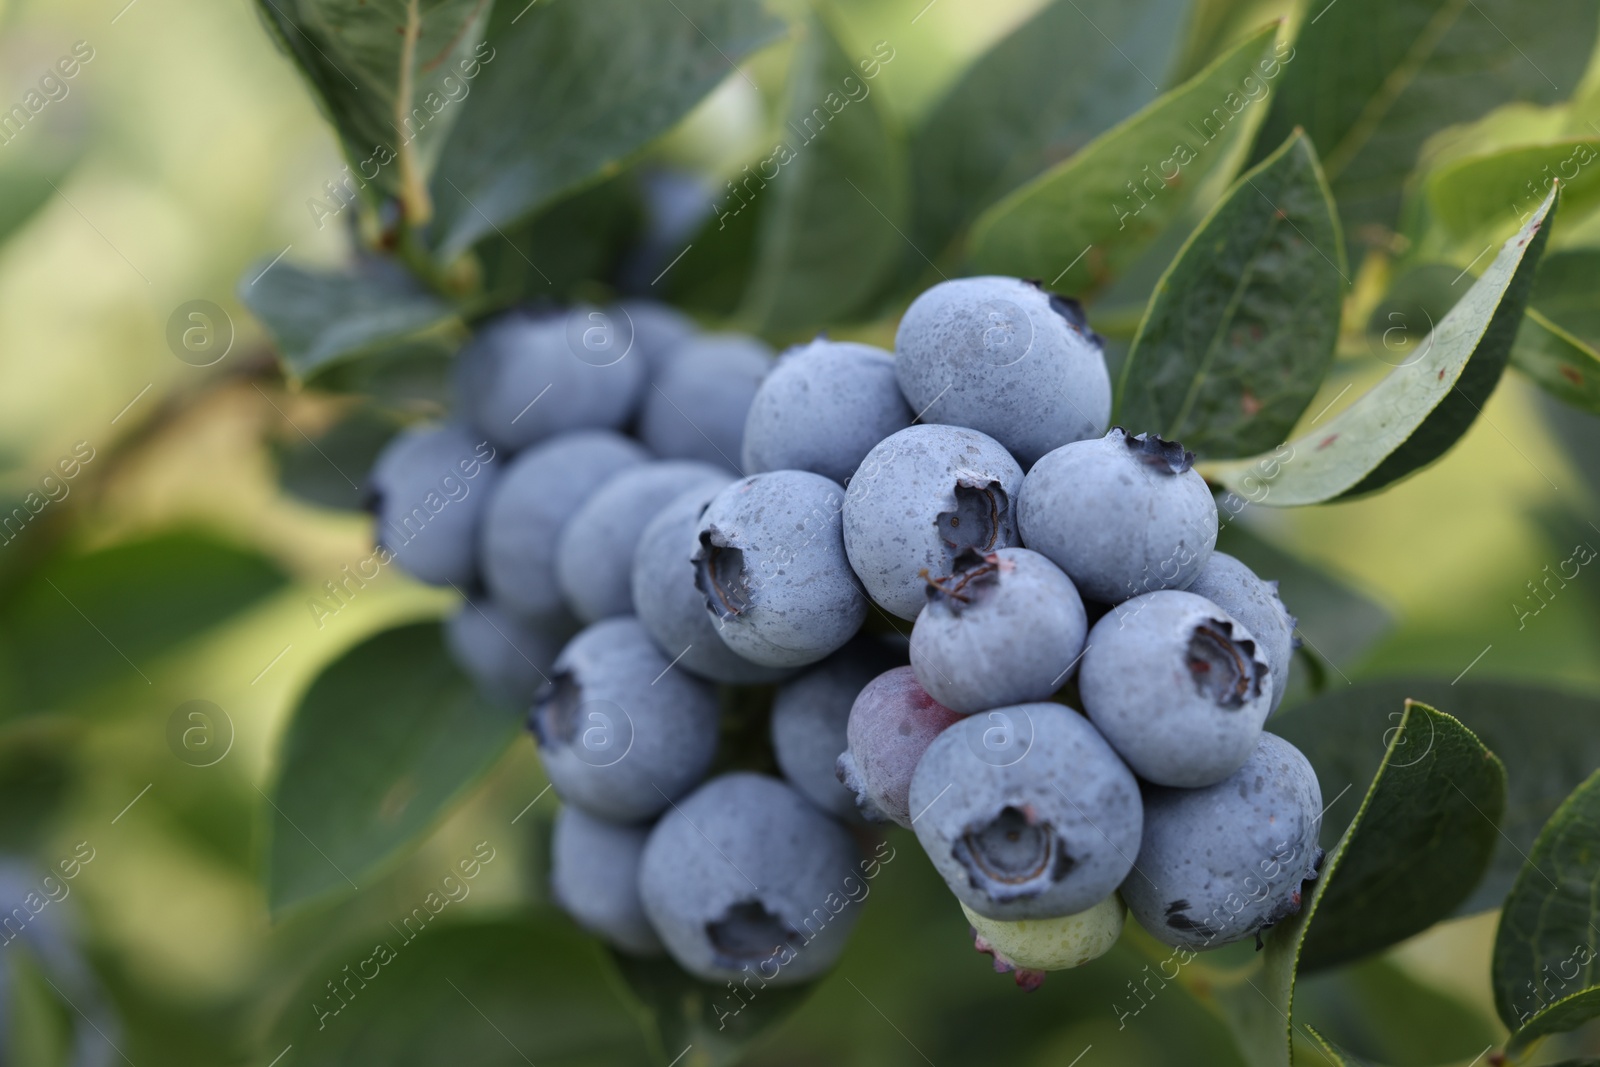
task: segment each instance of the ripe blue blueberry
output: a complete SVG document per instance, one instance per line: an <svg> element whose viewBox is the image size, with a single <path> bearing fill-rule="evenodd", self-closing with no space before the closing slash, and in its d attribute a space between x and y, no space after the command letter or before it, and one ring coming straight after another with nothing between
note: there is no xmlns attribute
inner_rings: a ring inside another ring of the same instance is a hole
<svg viewBox="0 0 1600 1067"><path fill-rule="evenodd" d="M927 603L917 618L910 640L910 661L920 683L939 702L962 714L1047 699L1063 685L1082 651L1087 630L1085 607L1069 578L1044 556L1024 548L1004 548L985 554L968 549L958 556L951 574L929 579Z"/></svg>
<svg viewBox="0 0 1600 1067"><path fill-rule="evenodd" d="M772 704L771 731L773 752L781 772L805 797L830 814L848 821L860 820L855 795L837 779L836 763L848 746L847 726L856 698L874 678L904 662L905 654L884 640L864 634L821 663L779 687Z"/></svg>
<svg viewBox="0 0 1600 1067"><path fill-rule="evenodd" d="M466 586L474 584L477 572L477 540L481 521L502 466L493 445L472 429L456 423L408 429L391 441L376 460L368 480L369 502L375 517L375 541L392 554L400 567L417 579L430 584Z"/></svg>
<svg viewBox="0 0 1600 1067"><path fill-rule="evenodd" d="M1087 720L1071 709L1055 703L1033 703L992 710L962 719L937 737L917 765L910 792L913 828L934 865L960 901L982 916L1006 920L1051 918L1085 911L1111 895L1127 874L1139 845L1143 816L1138 784L1133 774Z"/></svg>
<svg viewBox="0 0 1600 1067"><path fill-rule="evenodd" d="M1256 640L1270 668L1273 684L1272 710L1276 710L1283 699L1287 685L1292 654L1299 641L1293 635L1298 622L1287 610L1279 595L1277 581L1263 581L1248 567L1231 555L1214 551L1209 560L1189 586L1188 591L1204 597L1216 604L1244 625Z"/></svg>
<svg viewBox="0 0 1600 1067"><path fill-rule="evenodd" d="M689 973L713 983L751 979L774 985L793 985L819 976L839 958L861 909L851 889L862 884L856 872L857 851L848 832L780 780L743 771L714 778L664 814L648 838L638 878L645 910L671 956Z"/></svg>
<svg viewBox="0 0 1600 1067"><path fill-rule="evenodd" d="M800 471L778 471L743 478L726 487L712 500L699 521L695 554L696 582L723 641L736 653L759 664L775 667L797 667L817 662L844 645L864 622L867 606L846 558L839 510L845 494L837 484L818 475Z"/></svg>
<svg viewBox="0 0 1600 1067"><path fill-rule="evenodd" d="M455 662L485 695L523 710L528 707L553 671L553 664L571 633L571 629L539 626L508 612L490 598L476 598L461 605L445 624L445 640Z"/></svg>
<svg viewBox="0 0 1600 1067"><path fill-rule="evenodd" d="M1021 487L1018 516L1023 544L1048 557L1066 572L1085 598L1111 605L1152 590L1186 588L1205 564L1215 546L1218 524L1216 506L1203 478L1191 468L1193 456L1178 445L1149 435L1130 436L1116 427L1103 438L1066 445L1039 459Z"/></svg>
<svg viewBox="0 0 1600 1067"><path fill-rule="evenodd" d="M786 677L789 670L763 666L737 655L719 636L717 624L706 611L706 596L697 589L694 555L700 518L713 497L734 479L726 475L674 498L646 526L635 549L631 588L636 615L660 648L681 668L711 681L737 685L766 684Z"/></svg>
<svg viewBox="0 0 1600 1067"><path fill-rule="evenodd" d="M1204 949L1239 941L1300 911L1303 882L1317 877L1323 856L1318 841L1322 803L1315 771L1298 749L1275 735L1263 733L1250 760L1230 777L1208 788L1189 790L1149 786L1145 798L1145 830L1134 873L1126 879L1121 892L1135 919L1155 938L1171 946Z"/></svg>
<svg viewBox="0 0 1600 1067"><path fill-rule="evenodd" d="M772 366L771 349L755 338L731 334L696 335L674 346L665 356L665 365L647 393L639 423L639 435L655 454L665 458L693 459L738 472L747 414L760 382Z"/></svg>
<svg viewBox="0 0 1600 1067"><path fill-rule="evenodd" d="M914 619L926 601L926 577L951 574L955 557L967 547L984 553L1018 544L1014 501L1023 484L1022 468L998 442L980 432L956 426L913 425L883 440L869 452L849 482L844 508L844 539L850 562L872 599L899 618Z"/></svg>
<svg viewBox="0 0 1600 1067"><path fill-rule="evenodd" d="M845 485L873 445L911 424L914 418L897 385L892 354L869 345L820 339L785 352L760 386L751 405L744 433L742 464L747 473L789 469L808 470Z"/></svg>
<svg viewBox="0 0 1600 1067"><path fill-rule="evenodd" d="M903 394L924 422L965 426L985 432L1006 446L1025 467L1058 446L1104 434L1110 415L1111 389L1101 339L1089 328L1077 303L1048 293L1036 284L1012 278L987 276L941 282L920 295L905 312L896 335L896 371Z"/></svg>
<svg viewBox="0 0 1600 1067"><path fill-rule="evenodd" d="M1192 592L1163 590L1129 600L1102 617L1090 633L1080 672L1079 691L1087 714L1103 736L1141 778L1160 785L1191 788L1210 785L1233 774L1255 751L1274 691L1269 667L1250 631L1216 605Z"/></svg>
<svg viewBox="0 0 1600 1067"><path fill-rule="evenodd" d="M565 433L522 453L510 462L488 505L479 537L483 582L499 603L520 615L539 622L558 623L571 616L556 579L556 551L559 535L569 520L606 480L623 469L647 462L649 454L636 443L614 432L601 430Z"/></svg>
<svg viewBox="0 0 1600 1067"><path fill-rule="evenodd" d="M646 366L648 379L654 380L668 364L670 351L699 332L692 319L668 305L653 301L636 299L620 301L609 313L621 318L624 329L630 329L633 349L628 358L639 357Z"/></svg>
<svg viewBox="0 0 1600 1067"><path fill-rule="evenodd" d="M550 878L553 898L580 926L626 953L643 956L658 955L664 950L644 911L639 893L638 870L650 828L624 825L597 819L572 806L563 806L554 820Z"/></svg>
<svg viewBox="0 0 1600 1067"><path fill-rule="evenodd" d="M597 817L618 822L634 822L654 816L701 780L714 758L718 737L719 704L714 688L684 672L667 670L669 663L634 617L617 617L588 626L568 643L556 661L549 685L544 686L529 716L529 727L538 742L544 769L558 796Z"/></svg>
<svg viewBox="0 0 1600 1067"><path fill-rule="evenodd" d="M921 757L936 737L961 717L932 698L917 681L912 668L903 665L879 675L861 689L851 707L846 728L847 750L838 755L834 775L854 795L857 809L864 818L874 822L892 821L906 828L912 827L909 795L913 774Z"/></svg>
<svg viewBox="0 0 1600 1067"><path fill-rule="evenodd" d="M573 612L584 622L633 613L631 587L634 553L643 530L655 515L676 497L694 488L724 484L728 478L722 469L708 464L682 460L652 462L623 469L607 480L573 514L562 529L556 543L555 572L558 585Z"/></svg>
<svg viewBox="0 0 1600 1067"><path fill-rule="evenodd" d="M582 344L581 309L576 320L572 311L538 315L520 310L507 313L484 325L458 357L455 379L456 396L463 410L494 443L506 449L518 450L567 430L586 428L616 428L624 424L636 408L644 386L645 361L615 352L613 343L592 351Z"/></svg>

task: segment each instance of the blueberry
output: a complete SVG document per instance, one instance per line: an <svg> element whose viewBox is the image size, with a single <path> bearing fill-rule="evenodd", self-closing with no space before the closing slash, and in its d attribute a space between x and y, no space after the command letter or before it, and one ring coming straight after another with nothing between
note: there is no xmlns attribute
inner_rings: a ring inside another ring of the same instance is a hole
<svg viewBox="0 0 1600 1067"><path fill-rule="evenodd" d="M533 624L504 610L492 600L480 597L463 604L445 623L445 640L455 662L485 695L521 709L527 708L553 671L553 664L571 633L570 628L548 628Z"/></svg>
<svg viewBox="0 0 1600 1067"><path fill-rule="evenodd" d="M1287 685L1292 654L1299 641L1293 636L1298 622L1287 610L1279 595L1277 581L1264 581L1236 558L1221 552L1213 552L1207 563L1188 587L1188 591L1206 597L1248 628L1269 665L1273 682L1272 710L1276 710L1283 699Z"/></svg>
<svg viewBox="0 0 1600 1067"><path fill-rule="evenodd" d="M477 570L476 542L481 521L501 468L495 447L470 428L455 423L409 429L392 440L377 458L369 478L368 494L375 517L375 539L409 575L429 584L466 586L474 583Z"/></svg>
<svg viewBox="0 0 1600 1067"><path fill-rule="evenodd" d="M1086 911L1113 893L1129 871L1141 836L1142 808L1137 779L1088 721L1071 709L1055 703L1030 703L968 716L938 735L915 768L910 793L913 828L936 868L959 899L982 916L1007 920L1050 918Z"/></svg>
<svg viewBox="0 0 1600 1067"><path fill-rule="evenodd" d="M634 553L643 530L658 512L675 498L694 488L725 484L727 476L719 467L692 461L658 461L623 469L604 482L576 511L562 529L556 543L555 570L557 583L574 613L585 622L633 612L631 588Z"/></svg>
<svg viewBox="0 0 1600 1067"><path fill-rule="evenodd" d="M1211 948L1241 940L1300 911L1303 883L1318 876L1323 854L1317 846L1322 809L1320 789L1312 766L1292 744L1265 732L1248 762L1231 776L1212 786L1193 790L1147 787L1145 830L1134 873L1126 879L1121 892L1135 919L1156 939L1174 947Z"/></svg>
<svg viewBox="0 0 1600 1067"><path fill-rule="evenodd" d="M879 675L862 688L851 707L847 724L847 749L836 760L835 775L853 795L859 812L870 821L892 821L909 829L911 820L909 795L912 777L919 760L937 736L961 717L938 702L920 686L911 667L899 667Z"/></svg>
<svg viewBox="0 0 1600 1067"><path fill-rule="evenodd" d="M548 777L560 798L598 817L621 823L651 818L698 783L712 763L718 739L719 704L714 688L682 671L667 671L669 664L635 618L619 617L592 624L570 641L557 658L550 682L543 688L528 718Z"/></svg>
<svg viewBox="0 0 1600 1067"><path fill-rule="evenodd" d="M1089 330L1076 303L1050 294L1035 284L1011 278L988 276L941 282L919 296L903 315L896 337L896 371L903 394L923 421L971 427L1000 440L1026 467L1060 445L1104 434L1110 415L1111 387L1100 338Z"/></svg>
<svg viewBox="0 0 1600 1067"><path fill-rule="evenodd" d="M650 300L626 300L618 303L612 310L612 315L620 317L624 329L630 330L633 349L629 357L638 356L646 366L648 379L653 380L658 377L669 361L670 354L678 345L692 337L698 332L694 320L668 305Z"/></svg>
<svg viewBox="0 0 1600 1067"><path fill-rule="evenodd" d="M649 454L634 442L611 431L579 431L558 436L517 456L508 466L487 507L480 536L480 548L484 583L499 603L532 620L555 623L571 617L557 581L555 567L558 538L565 525L603 482L623 469L646 462Z"/></svg>
<svg viewBox="0 0 1600 1067"><path fill-rule="evenodd" d="M739 685L766 684L788 675L787 669L768 667L746 660L727 646L719 636L717 624L706 611L706 597L696 588L696 568L692 557L698 545L697 534L702 513L719 491L734 479L725 475L672 499L646 526L635 549L631 586L636 615L660 648L682 668L711 681Z"/></svg>
<svg viewBox="0 0 1600 1067"><path fill-rule="evenodd" d="M910 641L911 664L925 690L942 704L964 714L1002 706L1046 700L1061 687L1083 649L1088 624L1083 603L1069 578L1044 556L1024 548L1004 548L984 555L967 549L955 561L953 573L929 580L927 603L917 618Z"/></svg>
<svg viewBox="0 0 1600 1067"><path fill-rule="evenodd" d="M1051 918L1008 921L990 919L961 904L972 930L976 950L993 956L995 970L1002 973L1014 971L1017 985L1031 990L1042 984L1045 972L1075 968L1102 956L1115 945L1125 924L1127 908L1115 893L1083 912Z"/></svg>
<svg viewBox="0 0 1600 1067"><path fill-rule="evenodd" d="M956 555L965 547L987 552L1019 543L1013 503L1023 483L1022 469L997 441L977 431L954 426L913 425L883 440L868 453L849 483L844 509L844 538L851 565L874 601L901 618L914 619L926 600L926 577L951 574Z"/></svg>
<svg viewBox="0 0 1600 1067"><path fill-rule="evenodd" d="M666 364L647 392L639 424L639 435L654 452L662 457L700 460L737 472L748 411L760 382L772 366L771 350L757 339L735 334L711 334L692 337L673 347L666 356Z"/></svg>
<svg viewBox="0 0 1600 1067"><path fill-rule="evenodd" d="M798 791L829 814L852 821L860 819L854 793L839 782L835 769L838 759L848 746L847 728L853 706L860 692L879 675L904 662L904 652L875 637L862 636L807 672L779 687L772 705L771 730L773 752L780 769Z"/></svg>
<svg viewBox="0 0 1600 1067"><path fill-rule="evenodd" d="M776 667L797 667L816 662L844 645L863 623L868 606L850 570L841 534L840 506L845 494L836 483L806 471L778 471L743 478L719 492L700 518L695 552L696 582L723 641L736 653L759 664Z"/></svg>
<svg viewBox="0 0 1600 1067"><path fill-rule="evenodd" d="M517 450L565 431L584 428L615 428L624 424L635 410L644 387L645 361L614 352L614 342L592 350L583 343L585 316L604 313L579 308L568 312L537 315L522 310L506 313L484 325L458 356L454 382L458 401L473 421L496 445Z"/></svg>
<svg viewBox="0 0 1600 1067"><path fill-rule="evenodd" d="M648 837L638 878L645 910L671 956L689 973L712 982L755 980L775 985L793 985L819 976L839 958L861 908L850 887L863 885L856 874L857 852L847 831L778 779L741 771L712 779L665 814Z"/></svg>
<svg viewBox="0 0 1600 1067"><path fill-rule="evenodd" d="M1251 632L1212 602L1188 591L1162 590L1126 601L1099 620L1091 631L1080 671L1079 690L1088 717L1138 776L1156 784L1190 788L1208 786L1233 774L1254 752L1270 707L1273 685L1269 668Z"/></svg>
<svg viewBox="0 0 1600 1067"><path fill-rule="evenodd" d="M892 354L869 345L820 339L786 352L760 386L751 405L744 432L742 463L747 474L791 468L806 470L845 484L875 443L910 425L914 418L897 385Z"/></svg>
<svg viewBox="0 0 1600 1067"><path fill-rule="evenodd" d="M1068 574L1084 597L1111 605L1151 590L1186 588L1204 566L1214 549L1217 533L1217 507L1202 477L1191 468L1193 456L1177 445L1143 433L1133 438L1117 427L1102 438L1065 445L1037 461L1022 486L1018 515L1023 543L1050 558Z"/></svg>
<svg viewBox="0 0 1600 1067"><path fill-rule="evenodd" d="M639 892L638 871L650 828L622 825L597 819L570 805L562 807L554 820L550 877L553 898L582 927L624 952L644 956L660 955L663 947L645 914Z"/></svg>

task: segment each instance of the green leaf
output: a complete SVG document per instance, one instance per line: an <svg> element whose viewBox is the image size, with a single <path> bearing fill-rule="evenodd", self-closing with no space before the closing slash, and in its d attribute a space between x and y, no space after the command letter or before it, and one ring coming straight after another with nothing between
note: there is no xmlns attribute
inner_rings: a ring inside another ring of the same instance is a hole
<svg viewBox="0 0 1600 1067"><path fill-rule="evenodd" d="M1549 252L1542 260L1531 299L1533 306L1555 323L1579 337L1591 347L1600 347L1600 301L1596 294L1595 278L1600 277L1600 249L1579 248Z"/></svg>
<svg viewBox="0 0 1600 1067"><path fill-rule="evenodd" d="M361 484L383 447L401 428L398 421L369 405L360 405L345 413L325 431L310 439L294 431L271 444L272 455L277 464L279 481L284 491L308 503L327 508L358 511L366 504Z"/></svg>
<svg viewBox="0 0 1600 1067"><path fill-rule="evenodd" d="M1296 1006L1303 1017L1317 1020L1317 1025L1306 1029L1330 1039L1351 1053L1400 1067L1422 1067L1447 1062L1467 1062L1501 1040L1499 1029L1473 1004L1414 975L1412 970L1385 954L1353 965L1300 978L1295 991Z"/></svg>
<svg viewBox="0 0 1600 1067"><path fill-rule="evenodd" d="M492 232L522 220L542 205L592 179L615 172L623 162L667 130L736 69L736 64L780 35L784 26L759 4L743 0L678 0L643 5L631 0L548 0L530 6L508 2L495 5L487 35L492 50L442 154L433 185L440 254L448 260Z"/></svg>
<svg viewBox="0 0 1600 1067"><path fill-rule="evenodd" d="M1271 108L1255 142L1254 159L1263 158L1296 127L1303 127L1318 149L1348 232L1372 225L1394 227L1403 189L1426 138L1448 126L1470 120L1509 100L1551 104L1570 93L1582 74L1597 35L1597 6L1588 0L1550 0L1534 19L1519 0L1342 0L1321 6L1302 27Z"/></svg>
<svg viewBox="0 0 1600 1067"><path fill-rule="evenodd" d="M636 1018L619 1000L603 954L595 942L547 912L524 918L443 922L415 933L410 922L401 929L380 925L368 941L352 944L319 960L277 1024L272 1045L275 1050L293 1044L294 1067L345 1067L352 1064L387 1064L403 1067L451 1063L488 1067L604 1067L647 1063L654 1059ZM329 991L328 982L344 992L342 1000Z"/></svg>
<svg viewBox="0 0 1600 1067"><path fill-rule="evenodd" d="M1353 797L1334 798L1348 785L1358 787L1372 777L1401 719L1399 710L1408 698L1450 709L1506 765L1508 796L1492 863L1485 878L1456 912L1463 915L1498 908L1513 884L1542 827L1566 796L1600 764L1600 700L1518 682L1474 681L1470 677L1451 684L1450 679L1393 679L1334 688L1328 694L1274 717L1269 727L1302 750L1317 770L1329 809L1324 818L1323 844L1332 847L1353 808Z"/></svg>
<svg viewBox="0 0 1600 1067"><path fill-rule="evenodd" d="M1314 1042L1315 1046L1334 1067L1378 1067L1372 1061L1359 1058L1341 1049L1330 1041L1320 1032L1313 1027L1307 1026L1306 1031L1309 1038Z"/></svg>
<svg viewBox="0 0 1600 1067"><path fill-rule="evenodd" d="M57 191L77 162L79 155L76 150L47 150L23 154L12 153L6 158L4 166L0 166L0 244L6 242L30 220L33 216Z"/></svg>
<svg viewBox="0 0 1600 1067"><path fill-rule="evenodd" d="M1472 887L1461 883L1465 868L1456 865L1444 872L1431 872L1418 857L1404 855L1403 848L1420 844L1430 856L1449 849L1429 841L1435 817L1442 816L1454 827L1471 806L1450 783L1458 780L1471 789L1503 780L1496 760L1458 720L1420 704L1408 702L1399 725L1388 735L1383 757L1349 828L1326 856L1318 879L1307 886L1309 896L1298 915L1268 931L1258 964L1229 976L1214 990L1202 990L1233 1028L1249 1067L1289 1067L1292 1036L1312 1039L1293 1019L1294 984L1301 959L1315 965L1319 952L1325 961L1333 949L1316 947L1326 934L1315 934L1318 918L1329 908L1334 924L1345 920L1385 874L1374 867L1378 857L1387 857L1395 869L1453 899ZM1391 933L1443 917L1421 892L1406 888L1399 893L1397 917L1379 919ZM1359 933L1365 945L1372 946L1377 938ZM1332 783L1321 781L1325 798Z"/></svg>
<svg viewBox="0 0 1600 1067"><path fill-rule="evenodd" d="M337 363L377 352L428 331L444 329L456 322L452 308L424 290L395 264L373 261L354 272L309 271L287 264L259 264L249 270L239 286L239 297L270 332L290 375L308 382Z"/></svg>
<svg viewBox="0 0 1600 1067"><path fill-rule="evenodd" d="M1234 489L1248 477L1266 485L1262 503L1283 507L1317 503L1373 492L1418 470L1443 455L1468 428L1495 387L1509 357L1556 208L1557 194L1554 190L1520 232L1506 242L1494 261L1457 305L1433 329L1417 354L1396 368L1350 406L1285 447L1293 451L1263 476L1254 461L1242 460L1216 466L1209 474Z"/></svg>
<svg viewBox="0 0 1600 1067"><path fill-rule="evenodd" d="M1275 23L1258 31L1194 77L1095 139L1077 153L1016 190L984 212L973 226L967 254L974 271L1046 279L1049 287L1088 296L1124 271L1190 204L1193 192L1264 112L1261 100L1271 87L1264 75L1278 27Z"/></svg>
<svg viewBox="0 0 1600 1067"><path fill-rule="evenodd" d="M352 169L331 179L344 199L369 183L388 195L403 195L420 210L413 221L426 222L425 189L427 172L471 90L490 0L258 0L256 9L282 49L295 60L324 113L337 131ZM325 205L335 214L340 205L331 199Z"/></svg>
<svg viewBox="0 0 1600 1067"><path fill-rule="evenodd" d="M1155 98L1183 37L1186 4L1171 0L1054 0L983 54L955 81L917 127L911 138L912 171L917 177L910 237L915 246L936 259L962 227L983 209L1063 159ZM1062 55L1070 49L1075 60L1063 64Z"/></svg>
<svg viewBox="0 0 1600 1067"><path fill-rule="evenodd" d="M620 262L636 241L644 215L635 187L637 174L626 172L551 203L532 217L508 230L489 234L474 248L483 267L485 295L474 311L508 306L536 299L561 299L571 296L576 288L615 276Z"/></svg>
<svg viewBox="0 0 1600 1067"><path fill-rule="evenodd" d="M1511 365L1549 393L1574 406L1600 414L1600 352L1576 335L1557 325L1535 308L1530 306L1525 315L1512 348Z"/></svg>
<svg viewBox="0 0 1600 1067"><path fill-rule="evenodd" d="M9 678L11 710L31 713L65 706L97 687L112 684L148 685L160 659L283 587L283 571L261 555L200 531L171 531L87 553L62 553L38 567L0 603L0 678Z"/></svg>
<svg viewBox="0 0 1600 1067"><path fill-rule="evenodd" d="M1112 422L1143 430L1152 430L1209 458L1251 455L1283 442L1316 393L1333 360L1338 335L1345 267L1342 242L1331 198L1308 139L1298 133L1240 180L1197 228L1156 287L1122 370Z"/></svg>
<svg viewBox="0 0 1600 1067"><path fill-rule="evenodd" d="M1496 1008L1504 1023L1514 1031L1512 1048L1524 1047L1539 1036L1572 1029L1600 1013L1600 936L1595 927L1600 918L1600 772L1593 774L1558 809L1537 838L1504 906L1496 939L1492 969Z"/></svg>
<svg viewBox="0 0 1600 1067"><path fill-rule="evenodd" d="M1498 839L1498 825L1506 803L1507 775L1501 762L1459 721L1421 704L1409 703L1403 724L1380 772L1381 789L1370 789L1355 826L1343 842L1338 877L1318 896L1318 921L1309 927L1299 955L1304 970L1333 966L1373 954L1424 930L1452 914L1481 880Z"/></svg>
<svg viewBox="0 0 1600 1067"><path fill-rule="evenodd" d="M1560 179L1562 212L1570 221L1582 218L1600 202L1600 168L1586 166L1600 158L1600 140L1594 137L1515 147L1488 154L1456 159L1423 177L1416 217L1408 228L1414 246L1410 254L1418 258L1448 258L1455 251L1463 264L1525 223L1548 194L1553 179Z"/></svg>
<svg viewBox="0 0 1600 1067"><path fill-rule="evenodd" d="M694 979L666 957L643 959L616 954L612 956L626 985L654 1024L659 1046L669 1059L681 1050L689 1052L678 1067L730 1067L740 1061L750 1044L790 1015L811 994L812 986L760 989L745 1002L726 985L714 985Z"/></svg>
<svg viewBox="0 0 1600 1067"><path fill-rule="evenodd" d="M901 133L891 127L881 107L882 95L865 72L882 67L882 55L853 59L835 34L829 19L817 14L805 24L787 86L786 120L771 153L748 169L755 177L738 183L750 200L772 199L761 211L753 272L739 315L759 332L777 334L816 330L816 326L843 321L869 298L904 252L908 193ZM729 194L717 209L719 218L745 201Z"/></svg>
<svg viewBox="0 0 1600 1067"><path fill-rule="evenodd" d="M492 765L520 732L519 715L484 701L447 654L438 624L422 623L383 632L350 650L321 673L301 700L282 745L279 774L272 792L266 876L269 904L275 916L328 893L354 889L421 837Z"/></svg>
<svg viewBox="0 0 1600 1067"><path fill-rule="evenodd" d="M762 229L761 218L772 199L756 199L747 208L721 218L714 215L701 226L679 260L662 279L662 287L673 302L687 310L715 318L729 318L735 315L751 283Z"/></svg>

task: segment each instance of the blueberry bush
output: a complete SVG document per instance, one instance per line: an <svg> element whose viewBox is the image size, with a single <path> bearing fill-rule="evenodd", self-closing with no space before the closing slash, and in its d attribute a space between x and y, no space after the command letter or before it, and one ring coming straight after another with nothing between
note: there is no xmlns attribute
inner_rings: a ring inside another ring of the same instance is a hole
<svg viewBox="0 0 1600 1067"><path fill-rule="evenodd" d="M0 597L0 890L19 901L0 929L2 1063L647 1064L930 1063L1464 1065L1600 1064L1600 578L1600 152L1600 3L1595 0L1046 0L966 15L983 40L919 59L917 28L960 0L378 0L253 0L262 33L319 112L341 164L302 206L339 254L314 260L268 243L238 277L241 352L228 314L204 300L174 312L165 343L203 376L145 402L130 428L10 487ZM151 934L113 927L106 904L58 906L135 803L82 842L61 830L106 797L93 773L126 739L97 708L140 681L158 695L163 767L145 789L224 888L175 863L134 894L172 894L171 922L242 897L263 933L220 990L172 995L136 962ZM359 527L362 552L324 573L315 539L275 552L191 523L117 531L102 504L158 454L165 426L209 413L244 426L284 509ZM243 724L206 699L201 649L287 605L316 626L388 597L381 624L321 655L276 718ZM1512 592L1512 610L1446 603L1475 622L1429 629L1344 573L1324 527L1367 554L1420 545ZM1536 472L1540 501L1427 496L1389 529L1341 521L1378 494L1415 494L1468 460L1469 434ZM0 241L17 237L73 173L82 146L42 138L24 164L0 155ZM1548 565L1485 549L1455 517L1525 514ZM229 415L239 398L271 405L289 432ZM1538 413L1500 431L1497 392ZM237 730L255 766L220 778Z"/></svg>

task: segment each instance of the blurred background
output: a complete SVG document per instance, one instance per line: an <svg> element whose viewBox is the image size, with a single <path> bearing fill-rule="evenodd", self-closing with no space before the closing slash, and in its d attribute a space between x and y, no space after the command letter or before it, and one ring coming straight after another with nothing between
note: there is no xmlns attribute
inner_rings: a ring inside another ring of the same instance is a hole
<svg viewBox="0 0 1600 1067"><path fill-rule="evenodd" d="M372 551L366 518L283 492L279 476L333 418L329 404L286 387L238 291L262 257L334 265L349 256L348 232L307 210L344 163L333 135L246 0L14 0L0 4L0 108L22 101L69 54L80 67L0 148L0 491L13 502L42 487L51 501L0 544L0 883L24 887L78 863L19 950L6 946L10 1061L193 1065L334 1062L356 1027L390 1033L391 1063L487 1063L565 1063L642 1061L624 1032L638 1012L585 939L545 904L541 847L553 811L530 740L519 736L472 795L429 832L422 847L338 901L272 921L261 884L263 840L277 814L267 799L287 718L317 672L363 638L407 620L439 618L455 600L389 569L333 615L309 607L328 581ZM1531 583L1583 541L1599 545L1600 440L1591 421L1545 401L1520 376L1508 375L1464 440L1437 465L1372 500L1287 512L1253 507L1242 525L1340 579L1372 606L1352 634L1329 633L1330 688L1383 677L1521 679L1600 697L1600 573L1588 568L1535 617L1522 618ZM839 970L750 1049L749 1063L863 1063L1240 1064L1223 1028L1175 986L1133 1018L1121 1017L1146 958L1125 944L1094 968L1051 976L1040 992L1023 995L972 950L963 917L912 840L899 832L876 895ZM1372 1048L1397 1065L1461 1061L1503 1037L1487 981L1494 913L1447 923L1365 964L1307 982L1296 1005L1353 1048ZM838 12L853 55L889 39L897 53L875 85L898 120L912 123L973 57L1040 6L1033 0L855 0ZM757 55L652 152L659 163L729 175L763 143L785 62L783 44ZM461 929L402 961L414 979L391 977L319 1028L326 987L484 841L494 856L440 919ZM194 300L219 305L233 340L215 364L196 367L169 338L176 312ZM1326 395L1388 369L1354 338ZM484 937L474 924L509 915L526 919L520 943ZM1287 4L1233 5L1233 26L1259 26ZM1600 1053L1600 1034L1578 1032L1562 1048ZM890 318L858 335L881 342L893 335Z"/></svg>

